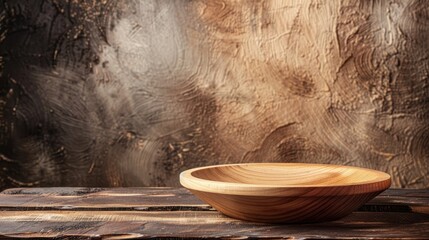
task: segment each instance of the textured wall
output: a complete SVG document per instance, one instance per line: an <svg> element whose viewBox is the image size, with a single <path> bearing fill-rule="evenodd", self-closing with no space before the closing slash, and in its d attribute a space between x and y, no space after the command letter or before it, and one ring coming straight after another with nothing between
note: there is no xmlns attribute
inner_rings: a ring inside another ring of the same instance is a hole
<svg viewBox="0 0 429 240"><path fill-rule="evenodd" d="M425 1L327 1L232 1L92 0L88 1L68 0L0 0L0 69L1 75L0 118L0 188L15 186L149 186L178 185L178 172L191 167L222 163L278 161L289 162L317 162L360 166L383 170L393 175L393 187L429 188L429 81L429 3Z"/></svg>

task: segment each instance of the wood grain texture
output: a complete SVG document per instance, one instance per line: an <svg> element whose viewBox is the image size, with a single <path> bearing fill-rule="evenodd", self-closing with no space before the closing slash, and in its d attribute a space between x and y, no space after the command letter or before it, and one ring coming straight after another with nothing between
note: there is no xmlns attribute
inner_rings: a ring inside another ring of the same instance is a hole
<svg viewBox="0 0 429 240"><path fill-rule="evenodd" d="M180 174L180 181L183 186L189 189L198 197L226 215L236 218L250 221L279 223L316 222L334 220L346 216L389 187L391 183L390 176L385 173L368 169L334 165L291 163L254 163L252 164L234 164L220 165L191 169Z"/></svg>
<svg viewBox="0 0 429 240"><path fill-rule="evenodd" d="M377 169L391 174L393 187L429 188L429 136L428 31L429 7L425 1L416 0L344 1L283 0L249 1L214 0L208 1L113 0L93 1L37 0L3 0L0 6L0 188L34 186L178 186L178 175L183 170L199 166L227 163L254 162L307 162L341 164Z"/></svg>
<svg viewBox="0 0 429 240"><path fill-rule="evenodd" d="M211 207L194 197L187 191L183 189L167 188L116 188L112 189L92 188L51 188L45 189L37 188L31 189L10 189L0 194L0 210L10 209L35 210L53 210L57 209L72 210L118 210L151 211L161 210L164 211L183 211L193 209L198 211L211 210Z"/></svg>
<svg viewBox="0 0 429 240"><path fill-rule="evenodd" d="M403 213L356 213L342 220L329 223L290 225L276 225L258 224L236 220L224 216L216 212L121 212L94 212L88 211L82 212L52 211L48 212L36 211L19 212L9 211L0 216L0 236L9 237L27 238L48 237L52 238L59 237L98 237L123 239L130 238L186 238L203 239L209 238L224 239L242 238L259 239L269 238L286 239L292 238L303 239L387 239L424 239L429 236L427 215Z"/></svg>
<svg viewBox="0 0 429 240"><path fill-rule="evenodd" d="M202 202L194 196L187 190L183 188L110 188L106 189L96 188L23 188L9 189L0 193L0 210L56 210L60 209L71 210L125 210L148 211L160 209L164 211L175 210L184 210L192 208L196 211L205 211L210 210L215 211L210 206ZM429 192L425 190L388 189L372 200L359 210L366 211L389 212L404 212L429 213Z"/></svg>
<svg viewBox="0 0 429 240"><path fill-rule="evenodd" d="M98 238L115 239L138 238L159 238L230 239L234 238L245 239L389 239L426 239L429 235L429 211L418 211L425 208L429 210L429 190L413 190L389 189L357 211L339 221L311 224L274 225L241 221L226 217L216 211L201 207L201 202L185 189L127 188L114 189L68 188L33 188L31 189L11 189L0 193L0 236L6 238L14 237L21 238L37 238L42 237L59 238ZM188 203L195 204L193 209L171 210L169 206L177 206L190 207ZM138 207L142 205L157 207L151 210L133 209L132 206ZM68 205L82 208L50 208L62 205ZM123 200L123 204L112 205L111 203L116 203L118 196ZM103 208L104 204L111 205L109 208ZM171 193L177 197L165 196ZM23 198L30 195L33 199Z"/></svg>

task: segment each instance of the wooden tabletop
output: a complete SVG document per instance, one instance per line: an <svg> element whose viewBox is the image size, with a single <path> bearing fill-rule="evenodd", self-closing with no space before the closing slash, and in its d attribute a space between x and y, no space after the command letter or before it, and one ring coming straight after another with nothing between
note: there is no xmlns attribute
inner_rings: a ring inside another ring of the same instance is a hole
<svg viewBox="0 0 429 240"><path fill-rule="evenodd" d="M251 238L268 238L313 239L323 238L336 239L358 238L363 239L393 238L402 239L429 239L429 190L411 190L389 189L347 217L337 221L312 224L299 224L279 225L254 223L237 220L224 216L197 199L185 189L165 188L114 188L110 189L94 188L22 188L5 190L0 195L0 237L36 238L43 237L69 237L122 239L135 237L150 238L234 238L242 239Z"/></svg>

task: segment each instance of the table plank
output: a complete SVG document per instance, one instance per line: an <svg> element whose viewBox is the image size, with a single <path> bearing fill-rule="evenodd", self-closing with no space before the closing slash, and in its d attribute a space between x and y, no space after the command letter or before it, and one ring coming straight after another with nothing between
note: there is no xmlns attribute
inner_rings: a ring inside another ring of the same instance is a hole
<svg viewBox="0 0 429 240"><path fill-rule="evenodd" d="M18 189L9 189L0 193L0 237L36 238L41 237L97 237L122 239L131 237L200 238L281 238L306 239L326 238L335 239L353 239L357 238L376 239L394 238L399 239L420 239L429 238L429 190L415 190L389 189L347 217L337 221L313 224L300 224L278 225L246 222L226 217L200 201L187 190L182 188L115 188L111 189L95 188L20 188Z"/></svg>
<svg viewBox="0 0 429 240"><path fill-rule="evenodd" d="M166 211L185 210L204 211L211 210L210 206L202 202L193 195L187 189L181 188L77 188L17 188L5 190L0 194L0 210L5 210L10 209L17 210L21 209L30 210L55 210L59 209L88 210L113 210ZM360 211L409 212L429 213L429 190L393 189L388 189L377 197L358 210Z"/></svg>
<svg viewBox="0 0 429 240"><path fill-rule="evenodd" d="M9 237L70 237L74 236L91 237L154 237L205 238L282 238L303 239L326 238L340 239L361 237L372 238L414 238L422 239L429 236L429 225L428 216L424 214L408 213L364 213L356 212L338 221L314 224L276 225L245 222L226 217L215 211L206 211L196 212L192 211L158 212L115 211L4 211L0 217L0 236Z"/></svg>
<svg viewBox="0 0 429 240"><path fill-rule="evenodd" d="M96 188L22 188L18 189L10 189L0 193L0 210L14 209L37 210L73 209L74 210L93 210L97 209L102 210L134 210L147 211L162 210L166 211L183 210L197 210L202 211L211 209L211 207L198 199L187 190L182 188L112 188L108 189Z"/></svg>

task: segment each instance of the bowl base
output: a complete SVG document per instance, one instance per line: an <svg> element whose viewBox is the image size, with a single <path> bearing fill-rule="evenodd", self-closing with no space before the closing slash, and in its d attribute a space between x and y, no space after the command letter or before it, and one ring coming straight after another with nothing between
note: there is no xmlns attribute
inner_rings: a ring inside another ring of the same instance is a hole
<svg viewBox="0 0 429 240"><path fill-rule="evenodd" d="M311 223L337 220L348 215L366 202L378 195L382 191L344 196L304 197L300 196L294 197L277 197L232 195L204 192L192 190L190 191L203 201L207 203L223 214L230 217L247 221L269 223Z"/></svg>

